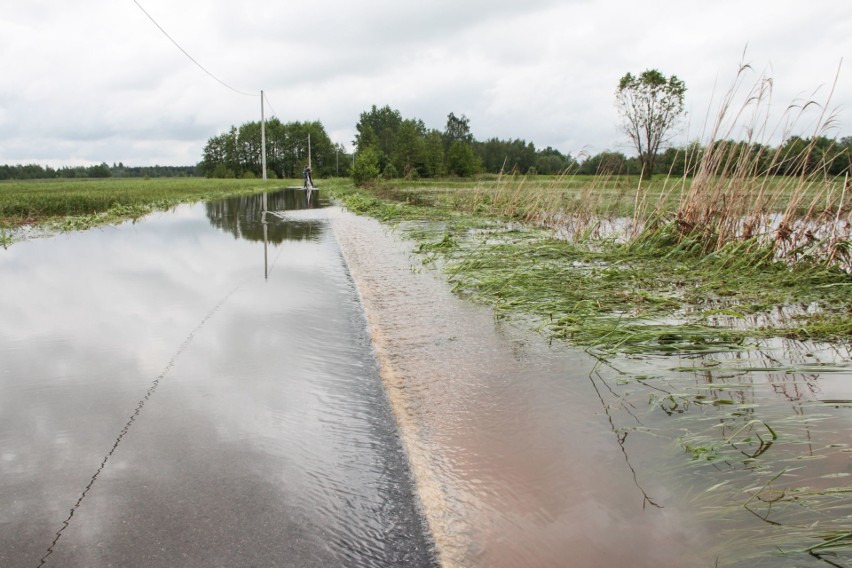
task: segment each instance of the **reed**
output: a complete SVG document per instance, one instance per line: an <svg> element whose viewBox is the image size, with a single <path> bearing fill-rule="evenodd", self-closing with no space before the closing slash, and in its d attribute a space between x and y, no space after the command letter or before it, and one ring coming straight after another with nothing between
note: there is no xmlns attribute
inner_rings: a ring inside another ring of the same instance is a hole
<svg viewBox="0 0 852 568"><path fill-rule="evenodd" d="M834 128L836 117L828 110L831 97L821 103L812 100L788 106L775 127L771 127L772 79L762 75L749 87L750 66L741 64L730 89L724 94L705 138L686 146L684 160L684 176L665 175L650 181L615 175L604 164L596 176L579 176L571 168L556 176L499 175L474 182L429 182L384 186L384 196L410 203L522 222L551 229L562 238L576 241L606 239L635 243L668 241L671 246L702 256L732 249L762 255L770 249L774 258L789 262L827 263L852 270L852 213L849 180L829 176L828 158L816 151L815 142ZM809 144L787 144L814 109L821 111L812 128Z"/></svg>
<svg viewBox="0 0 852 568"><path fill-rule="evenodd" d="M828 167L814 152L815 141L830 130L836 118L826 111L831 97L820 105L815 101L789 106L781 120L785 126L776 150L770 151L766 141L774 132L769 132L769 108L772 91L772 79L763 76L752 86L739 106L735 103L749 65L741 65L733 85L725 95L701 155L697 158L694 175L682 193L676 211L656 210L655 214L671 220L677 228L679 239L700 239L702 254L717 251L735 242L771 243L777 257L795 261L805 258L816 258L832 263L850 264L848 253L852 216L847 191L847 180L833 179L826 174ZM809 143L795 152L783 151L806 110L812 106L822 109ZM728 141L739 133L745 133L745 141L734 144ZM782 177L778 172L792 170L797 174Z"/></svg>

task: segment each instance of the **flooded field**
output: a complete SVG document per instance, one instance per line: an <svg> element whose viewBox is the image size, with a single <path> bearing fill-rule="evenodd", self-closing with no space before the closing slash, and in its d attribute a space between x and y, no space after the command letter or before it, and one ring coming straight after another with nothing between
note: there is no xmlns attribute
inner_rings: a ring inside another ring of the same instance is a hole
<svg viewBox="0 0 852 568"><path fill-rule="evenodd" d="M849 566L852 534L852 369L848 347L777 340L755 342L736 352L698 353L677 350L601 360L527 330L453 295L441 274L427 270L393 230L295 191L176 208L124 225L16 243L0 255L0 566L313 566L580 567Z"/></svg>

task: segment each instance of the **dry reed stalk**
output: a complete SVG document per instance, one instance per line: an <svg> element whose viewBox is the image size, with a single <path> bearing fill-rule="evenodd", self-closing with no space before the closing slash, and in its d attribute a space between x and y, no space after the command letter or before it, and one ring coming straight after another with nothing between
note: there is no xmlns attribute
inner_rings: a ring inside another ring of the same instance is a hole
<svg viewBox="0 0 852 568"><path fill-rule="evenodd" d="M686 184L686 167L679 203L674 218L681 238L700 238L705 252L718 250L730 243L758 238L773 243L780 255L799 250L817 240L813 224L822 221L829 230L830 244L848 237L849 231L838 233L845 194L835 203L834 181L826 175L827 164L816 162L815 145L818 137L831 127L835 118L826 112L828 101L822 105L814 134L804 149L792 154L782 153L795 125L807 108L818 104L811 100L800 106L790 105L783 118L788 120L778 146L771 154L761 142L766 136L772 90L772 80L761 75L738 108L735 103L749 65L741 65L732 86L724 96L704 150L696 162L691 183ZM729 141L740 128L745 134L745 141L735 143ZM783 178L777 173L792 170L796 175ZM780 208L783 212L779 218L772 213ZM797 108L798 116L790 116ZM744 119L748 120L744 126L739 123Z"/></svg>

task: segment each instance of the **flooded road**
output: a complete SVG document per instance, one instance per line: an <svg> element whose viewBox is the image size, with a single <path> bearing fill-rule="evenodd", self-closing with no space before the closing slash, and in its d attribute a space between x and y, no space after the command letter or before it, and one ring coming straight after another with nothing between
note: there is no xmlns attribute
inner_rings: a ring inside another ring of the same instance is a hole
<svg viewBox="0 0 852 568"><path fill-rule="evenodd" d="M844 536L852 506L842 489L851 475L849 353L828 353L814 344L806 359L768 376L761 355L643 357L603 366L586 354L496 319L491 311L453 296L442 275L425 269L393 230L335 207L318 208L299 191L182 207L119 226L16 243L0 255L0 566L289 566L600 567L821 566L823 561L808 551L778 556L788 522L825 533L833 565L847 566L833 548ZM785 501L805 495L777 489L788 478L824 491L827 505ZM781 475L763 459L784 454ZM792 404L802 419L781 421Z"/></svg>
<svg viewBox="0 0 852 568"><path fill-rule="evenodd" d="M368 219L339 215L333 223L365 305L390 398L402 428L417 483L444 566L514 567L519 566L615 566L676 567L713 565L701 552L707 539L688 511L654 505L671 494L665 479L649 475L638 479L634 469L654 462L653 452L626 460L618 433L614 432L587 377L595 363L581 352L548 345L540 336L497 323L489 310L466 303L452 294L441 276L413 271L406 245L393 239L387 229ZM386 250L380 257L371 251Z"/></svg>
<svg viewBox="0 0 852 568"><path fill-rule="evenodd" d="M435 562L413 492L407 464L383 390L357 295L321 209L293 211L295 220L280 220L281 211L305 205L284 194L269 197L268 225L262 223L260 196L182 207L119 226L18 243L0 254L0 566L7 568L46 566L431 566Z"/></svg>

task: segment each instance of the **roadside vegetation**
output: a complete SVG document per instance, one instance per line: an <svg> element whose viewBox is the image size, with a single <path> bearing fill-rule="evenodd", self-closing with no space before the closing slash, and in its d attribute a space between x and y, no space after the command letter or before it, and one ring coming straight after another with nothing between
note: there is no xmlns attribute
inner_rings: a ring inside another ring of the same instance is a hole
<svg viewBox="0 0 852 568"><path fill-rule="evenodd" d="M847 476L850 398L832 396L824 382L852 379L852 275L849 271L849 208L841 180L789 183L782 179L744 180L740 191L769 192L777 196L758 232L718 234L729 225L717 219L692 231L681 220L697 204L689 200L695 182L657 179L640 185L638 177L522 177L483 180L471 183L381 182L364 189L342 184L329 187L343 206L395 226L413 241L424 262L444 271L458 294L492 306L496 315L584 349L600 362L589 377L647 507L661 506L645 485L660 470L682 481L692 505L720 537L719 565L757 566L802 565L849 566L852 559L852 492ZM648 443L660 450L648 469ZM779 231L787 221L794 232ZM716 174L717 183L730 183Z"/></svg>
<svg viewBox="0 0 852 568"><path fill-rule="evenodd" d="M449 182L371 179L361 187L341 185L329 187L343 206L394 225L412 239L426 264L442 269L459 294L492 306L495 315L538 330L550 338L581 347L600 362L589 377L646 507L663 507L646 488L649 480L665 470L719 538L717 564L749 566L808 565L852 566L852 494L848 466L851 399L846 395L852 372L852 194L847 175L834 175L817 138L773 149L758 143L719 143L726 131L722 114L708 144L696 145L681 158L687 173L643 179L606 170L584 177L569 169L559 175L501 175ZM659 452L648 462L649 443Z"/></svg>

